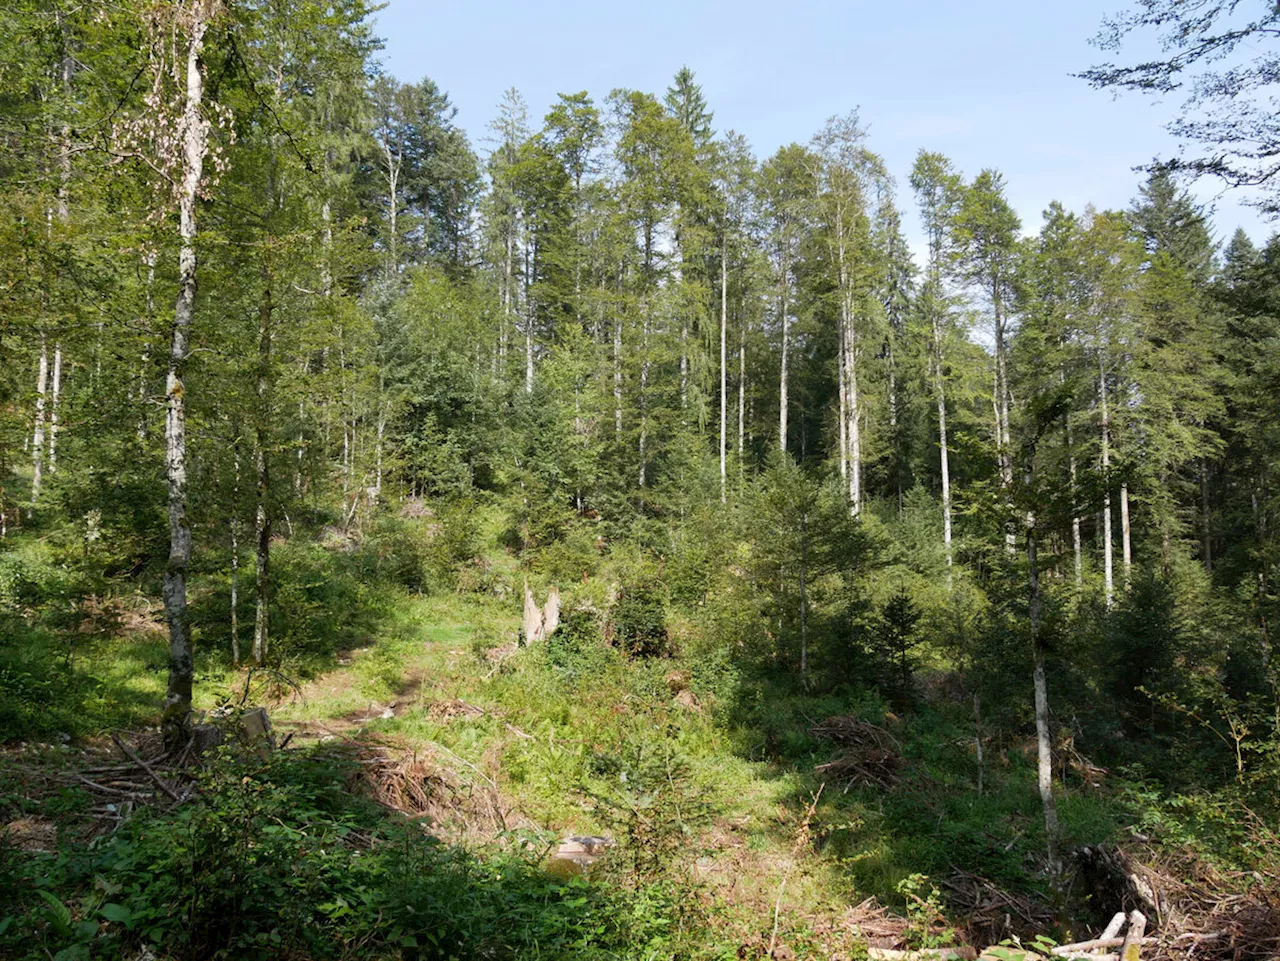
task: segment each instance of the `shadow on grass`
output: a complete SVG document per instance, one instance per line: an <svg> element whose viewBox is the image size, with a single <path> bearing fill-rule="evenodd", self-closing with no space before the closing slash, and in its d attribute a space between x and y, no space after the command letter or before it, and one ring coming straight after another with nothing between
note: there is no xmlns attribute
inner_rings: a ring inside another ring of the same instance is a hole
<svg viewBox="0 0 1280 961"><path fill-rule="evenodd" d="M516 839L486 851L467 851L432 839L420 823L374 804L360 793L356 761L338 749L280 752L265 763L223 756L210 762L195 800L174 810L143 813L93 847L33 857L0 856L0 883L16 897L7 912L15 923L0 922L0 955L36 958L83 943L82 956L133 956L145 945L174 959L237 958L391 958L642 957L669 956L678 904L665 889L626 889L551 878Z"/></svg>

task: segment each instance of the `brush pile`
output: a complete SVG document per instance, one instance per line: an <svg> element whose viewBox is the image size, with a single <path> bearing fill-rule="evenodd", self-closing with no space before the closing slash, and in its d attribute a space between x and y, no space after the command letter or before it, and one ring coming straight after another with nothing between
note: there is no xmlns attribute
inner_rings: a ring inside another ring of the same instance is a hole
<svg viewBox="0 0 1280 961"><path fill-rule="evenodd" d="M391 744L371 741L352 741L343 747L357 764L356 787L362 787L377 802L422 822L432 834L450 839L490 838L499 832L524 825L526 820L507 805L494 782L483 772L441 749L436 752L429 746L426 752L408 751Z"/></svg>
<svg viewBox="0 0 1280 961"><path fill-rule="evenodd" d="M95 803L89 810L95 824L93 834L113 834L137 808L158 805L174 808L184 803L193 795L196 786L191 761L196 755L194 738L182 751L165 752L158 734L145 734L131 746L116 736L111 737L118 754L98 756L86 766L73 769L60 777L96 797Z"/></svg>
<svg viewBox="0 0 1280 961"><path fill-rule="evenodd" d="M1055 919L1050 906L1024 895L1008 891L988 879L961 869L956 869L950 877L940 882L946 889L947 902L962 926L967 939L973 944L995 944L1014 935L1025 937L1052 929Z"/></svg>
<svg viewBox="0 0 1280 961"><path fill-rule="evenodd" d="M852 785L859 784L890 788L898 782L903 762L901 745L889 732L880 727L852 716L833 716L812 727L810 732L814 737L831 743L839 748L839 754L830 761L816 766L815 771L824 780L844 783L846 791Z"/></svg>
<svg viewBox="0 0 1280 961"><path fill-rule="evenodd" d="M1156 947L1144 952L1144 957L1174 961L1226 961L1273 961L1280 956L1280 874L1256 870L1248 872L1231 871L1212 864L1182 849L1164 850L1146 844L1121 847L1082 848L1076 856L1083 877L1097 897L1101 893L1128 909L1139 909L1151 919ZM1260 831L1273 846L1277 839L1262 825ZM1275 864L1280 858L1279 849L1266 863Z"/></svg>

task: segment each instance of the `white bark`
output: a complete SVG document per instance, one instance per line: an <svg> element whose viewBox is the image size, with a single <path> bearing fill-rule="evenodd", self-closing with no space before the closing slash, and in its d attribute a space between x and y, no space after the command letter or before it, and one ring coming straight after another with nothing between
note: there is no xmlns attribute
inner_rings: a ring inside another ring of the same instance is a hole
<svg viewBox="0 0 1280 961"><path fill-rule="evenodd" d="M1124 584L1126 591L1129 589L1131 581L1132 559L1130 515L1129 504L1129 495L1127 483L1122 483L1120 491L1121 520L1122 534L1122 557Z"/></svg>
<svg viewBox="0 0 1280 961"><path fill-rule="evenodd" d="M524 300L525 314L525 347L526 357L525 390L526 394L532 394L534 381L534 333L535 313L532 292L532 282L533 258L527 249L524 258L525 292Z"/></svg>
<svg viewBox="0 0 1280 961"><path fill-rule="evenodd" d="M613 350L613 372L614 384L613 388L614 404L615 436L620 440L622 431L622 406L623 384L622 361L622 320L620 315L614 325Z"/></svg>
<svg viewBox="0 0 1280 961"><path fill-rule="evenodd" d="M40 335L40 350L36 386L35 421L31 447L33 462L31 498L33 504L38 501L43 482L46 418L46 396L48 388L49 364L47 340L43 330Z"/></svg>
<svg viewBox="0 0 1280 961"><path fill-rule="evenodd" d="M48 446L48 471L51 475L57 471L57 443L59 427L59 407L62 385L62 366L63 356L60 343L55 342L50 410Z"/></svg>
<svg viewBox="0 0 1280 961"><path fill-rule="evenodd" d="M272 281L269 267L264 263L262 270L264 285L259 310L259 342L256 392L258 408L255 429L255 464L257 480L255 522L255 620L252 647L252 658L258 666L264 664L269 653L270 573L270 543L272 531L270 500L270 463L269 459L272 382L271 378L273 321Z"/></svg>
<svg viewBox="0 0 1280 961"><path fill-rule="evenodd" d="M186 52L184 109L178 124L181 147L179 207L179 289L175 304L166 386L166 448L170 550L162 588L170 639L170 668L164 714L167 741L176 746L185 733L192 700L193 656L187 613L186 580L191 558L191 534L187 519L187 486L184 382L190 333L194 317L197 280L197 231L196 210L208 144L209 126L202 113L204 92L201 56L209 22L221 5L217 0L199 0L185 15Z"/></svg>
<svg viewBox="0 0 1280 961"><path fill-rule="evenodd" d="M953 582L952 570L953 562L952 502L949 460L949 446L947 420L945 372L945 350L940 319L935 305L932 322L934 345L934 370L935 394L939 434L939 450L943 520L943 537L949 590Z"/></svg>

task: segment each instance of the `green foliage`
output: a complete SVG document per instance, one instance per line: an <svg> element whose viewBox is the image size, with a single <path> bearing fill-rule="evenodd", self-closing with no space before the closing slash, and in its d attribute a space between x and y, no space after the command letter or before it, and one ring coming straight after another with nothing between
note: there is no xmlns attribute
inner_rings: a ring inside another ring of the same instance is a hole
<svg viewBox="0 0 1280 961"><path fill-rule="evenodd" d="M554 880L516 849L475 854L442 845L413 823L388 814L350 790L360 766L341 752L320 752L249 763L224 757L209 767L196 800L171 812L136 819L91 851L0 864L4 879L15 882L17 924L0 925L0 944L9 958L44 957L45 946L60 950L64 959L135 952L144 945L174 958L344 958L358 945L363 956L382 958L516 958L534 950L560 956L646 957L669 942L675 905L665 887L640 887L632 891Z"/></svg>
<svg viewBox="0 0 1280 961"><path fill-rule="evenodd" d="M671 652L670 638L667 630L665 588L654 576L643 572L619 588L615 603L610 613L609 630L613 643L632 657L647 658L665 656Z"/></svg>
<svg viewBox="0 0 1280 961"><path fill-rule="evenodd" d="M593 804L595 817L615 832L633 882L653 880L688 867L697 856L700 832L711 822L713 811L708 792L695 781L688 762L667 747L648 744L647 739L626 735L615 753L593 755L588 768L595 779L584 789Z"/></svg>

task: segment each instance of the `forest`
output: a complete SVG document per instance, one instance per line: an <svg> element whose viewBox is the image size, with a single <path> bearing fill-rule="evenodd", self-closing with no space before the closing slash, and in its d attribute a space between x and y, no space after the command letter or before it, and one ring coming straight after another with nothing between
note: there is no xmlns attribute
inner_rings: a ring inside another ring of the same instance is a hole
<svg viewBox="0 0 1280 961"><path fill-rule="evenodd" d="M1125 209L1047 207L1038 223L1022 223L998 167L966 170L925 143L909 170L890 170L856 109L764 158L718 120L692 68L680 68L666 89L563 92L540 118L513 87L485 130L462 130L443 78L395 78L384 69L371 0L9 0L0 11L0 957L18 959L877 958L1273 959L1280 956L1280 681L1271 630L1280 612L1280 237L1223 236L1188 188L1203 173L1272 190L1275 4L1145 0L1102 28L1114 51L1129 32L1163 31L1165 61L1093 68L1082 40L1080 84L1168 93L1201 68L1179 135L1203 151L1138 172Z"/></svg>

